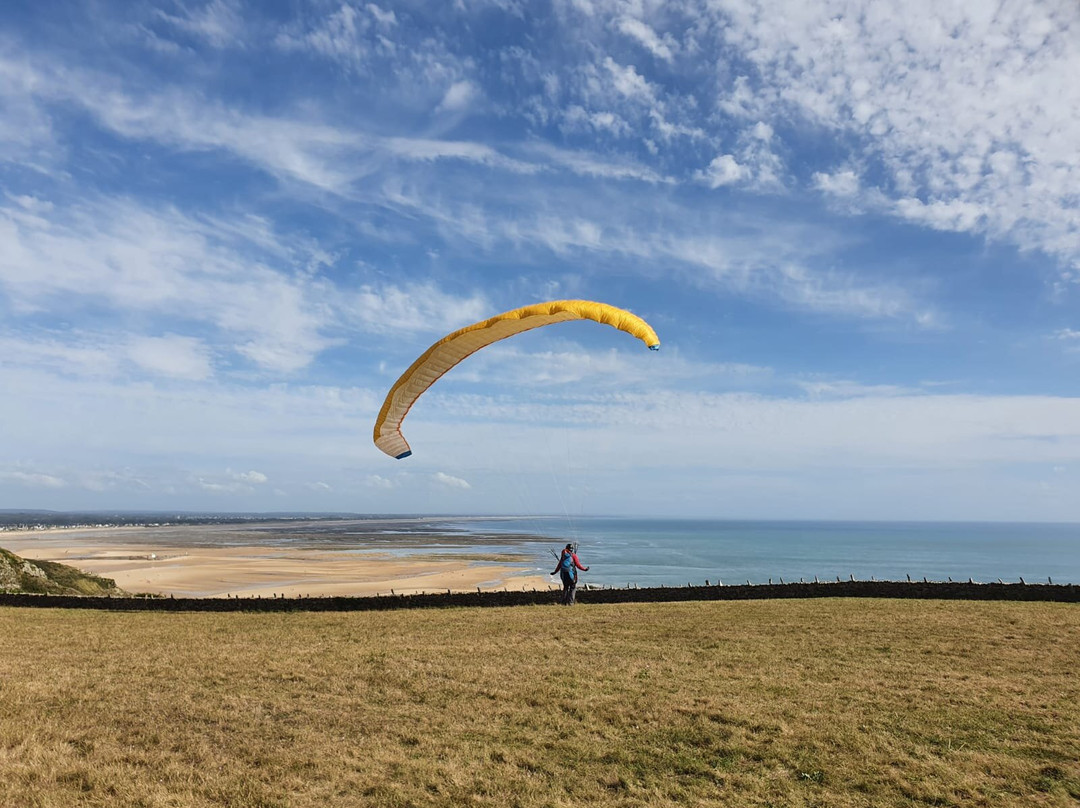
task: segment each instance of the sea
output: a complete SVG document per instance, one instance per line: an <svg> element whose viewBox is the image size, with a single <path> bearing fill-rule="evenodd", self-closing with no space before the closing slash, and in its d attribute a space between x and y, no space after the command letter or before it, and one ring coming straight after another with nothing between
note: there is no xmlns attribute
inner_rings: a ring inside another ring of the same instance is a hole
<svg viewBox="0 0 1080 808"><path fill-rule="evenodd" d="M555 566L553 554L570 541L577 544L580 561L591 568L582 580L601 586L672 586L752 583L849 580L911 580L1050 583L1080 583L1080 524L1036 523L754 521L590 517L525 517L517 518L433 518L428 527L459 537L453 546L467 549L470 535L489 552L505 549L535 563L535 571L550 572ZM504 549L498 545L498 536L515 537Z"/></svg>

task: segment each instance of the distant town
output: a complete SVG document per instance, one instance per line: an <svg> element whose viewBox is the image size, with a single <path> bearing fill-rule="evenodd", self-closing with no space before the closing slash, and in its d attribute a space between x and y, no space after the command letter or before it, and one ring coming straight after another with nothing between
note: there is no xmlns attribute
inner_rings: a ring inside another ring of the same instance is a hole
<svg viewBox="0 0 1080 808"><path fill-rule="evenodd" d="M151 526L229 524L250 522L335 520L346 519L374 519L387 518L383 515L339 513L237 513L163 512L116 512L100 511L82 512L19 510L0 510L0 532L11 531L41 530L63 528L95 528L129 526L147 527Z"/></svg>

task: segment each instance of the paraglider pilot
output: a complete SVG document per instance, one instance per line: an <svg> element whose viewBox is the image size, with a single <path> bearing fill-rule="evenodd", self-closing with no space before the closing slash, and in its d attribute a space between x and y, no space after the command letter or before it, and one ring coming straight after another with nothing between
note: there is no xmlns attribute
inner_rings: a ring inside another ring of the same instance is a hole
<svg viewBox="0 0 1080 808"><path fill-rule="evenodd" d="M560 603L569 606L574 605L575 601L578 578L577 570L588 571L589 567L581 565L576 553L576 545L569 542L562 551L556 568L551 574L559 573L563 586L563 590Z"/></svg>

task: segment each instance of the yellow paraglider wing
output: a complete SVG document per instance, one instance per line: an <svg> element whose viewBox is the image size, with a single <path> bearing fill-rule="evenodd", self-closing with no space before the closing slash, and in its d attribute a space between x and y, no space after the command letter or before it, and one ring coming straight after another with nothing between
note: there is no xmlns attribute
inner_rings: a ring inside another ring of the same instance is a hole
<svg viewBox="0 0 1080 808"><path fill-rule="evenodd" d="M380 450L398 459L409 456L411 451L401 432L401 423L416 400L440 377L471 354L495 342L525 331L555 323L576 320L591 320L612 326L642 340L652 350L659 350L659 340L655 332L644 320L625 310L599 302L579 300L563 300L535 304L510 311L460 329L437 341L414 362L393 385L387 395L374 426L374 442Z"/></svg>

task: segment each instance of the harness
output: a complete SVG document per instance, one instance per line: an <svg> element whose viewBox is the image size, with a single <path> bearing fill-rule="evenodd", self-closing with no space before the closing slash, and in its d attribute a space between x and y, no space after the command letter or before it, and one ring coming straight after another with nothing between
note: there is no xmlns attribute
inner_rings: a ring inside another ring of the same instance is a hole
<svg viewBox="0 0 1080 808"><path fill-rule="evenodd" d="M575 568L573 558L573 554L564 550L560 559L560 571L573 575Z"/></svg>

